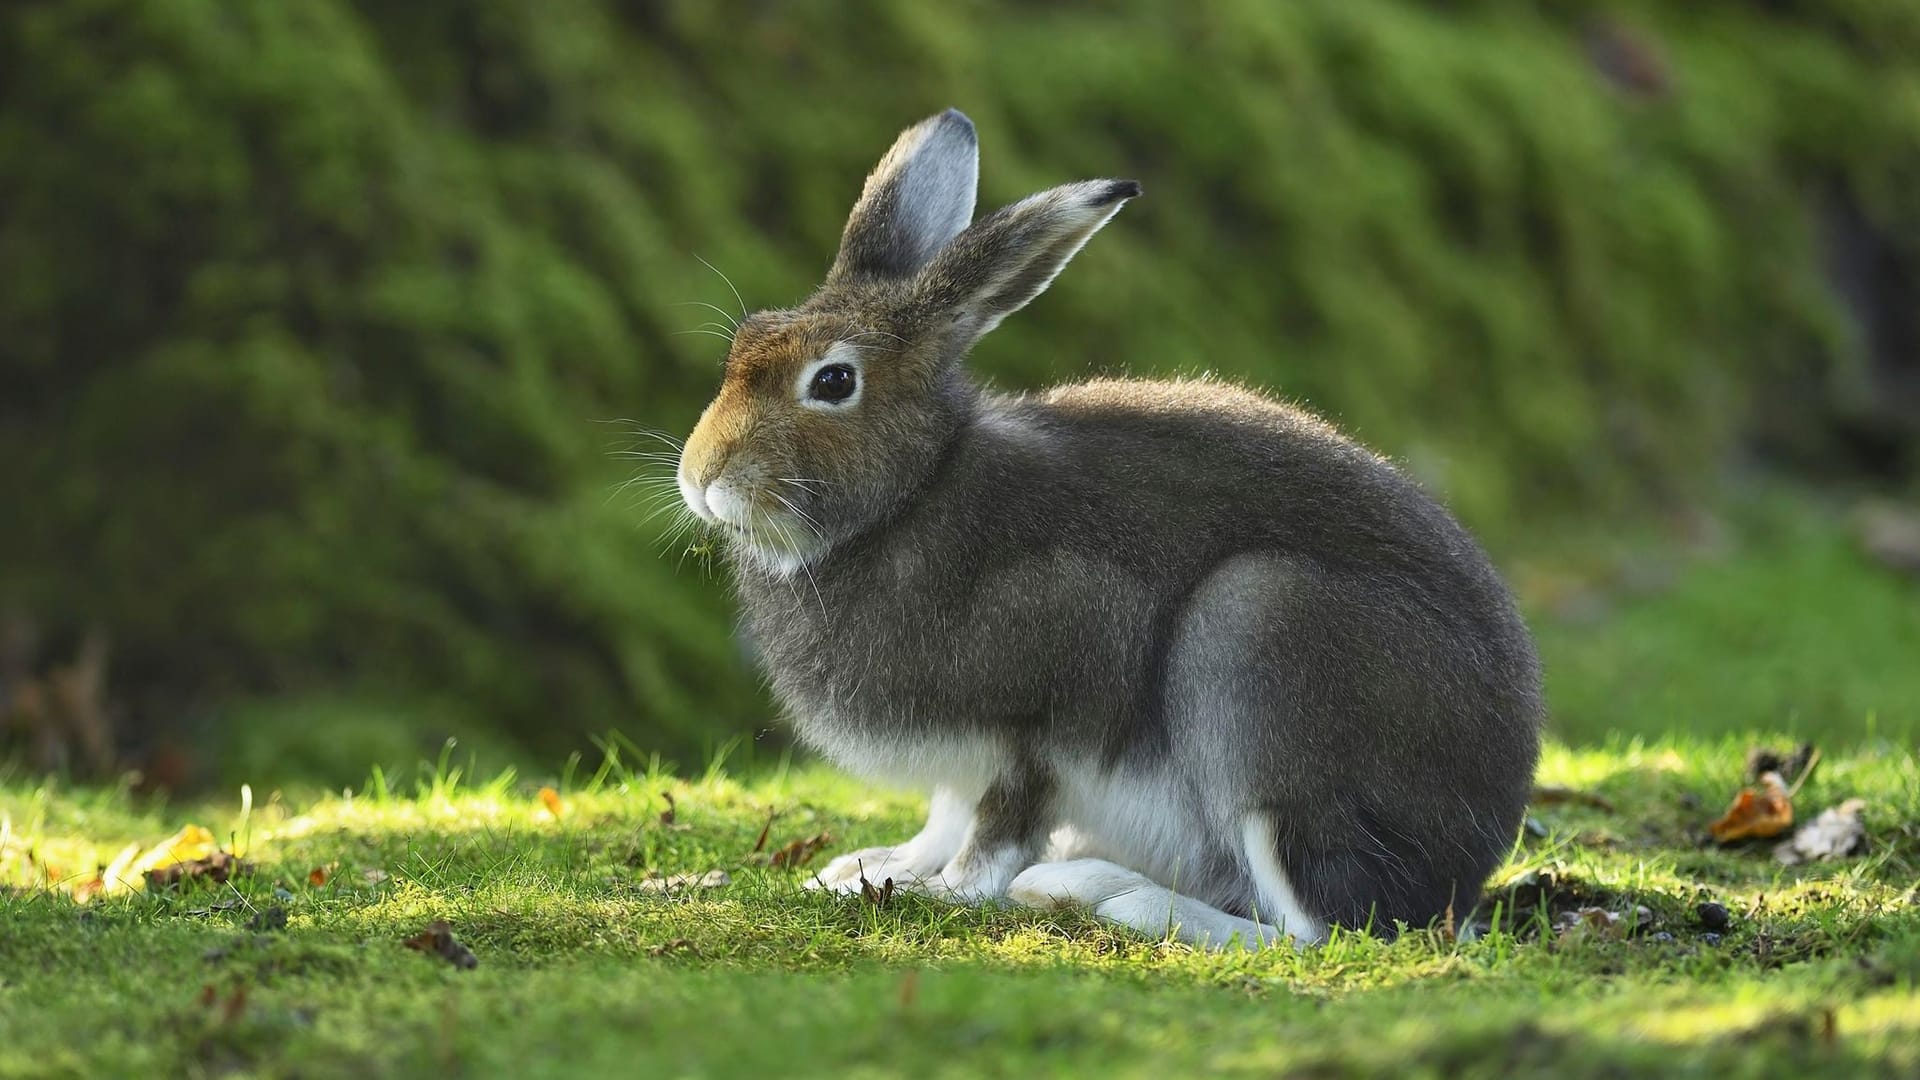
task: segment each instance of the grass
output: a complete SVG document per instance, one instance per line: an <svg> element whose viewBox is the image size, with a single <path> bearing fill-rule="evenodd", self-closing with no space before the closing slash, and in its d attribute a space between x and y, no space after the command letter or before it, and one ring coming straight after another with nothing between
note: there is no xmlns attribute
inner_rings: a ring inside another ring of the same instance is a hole
<svg viewBox="0 0 1920 1080"><path fill-rule="evenodd" d="M136 808L124 795L7 783L0 805L14 832L4 869L19 889L48 866L94 869L127 842L151 843L192 819L244 849L256 872L221 885L139 891L80 904L32 887L0 897L0 1075L365 1075L408 1072L484 1075L1032 1074L1092 1069L1121 1074L1499 1074L1543 1068L1574 1076L1673 1066L1715 1075L1784 1074L1820 1067L1908 1074L1920 1066L1920 908L1920 764L1891 748L1825 758L1801 796L1804 813L1851 795L1868 799L1872 851L1845 862L1786 869L1759 850L1700 849L1693 837L1739 782L1745 743L1666 741L1550 750L1541 778L1605 796L1617 809L1543 805L1495 890L1502 924L1470 942L1421 931L1391 941L1344 935L1319 950L1212 954L1126 936L1073 914L955 908L898 894L885 904L801 891L805 869L772 868L752 848L771 817L767 850L826 831L833 851L901 838L916 825L913 799L873 795L818 767L743 782L720 772L689 779L615 769L564 793L561 816L511 776L475 789L438 770L410 796L368 793L253 806ZM1581 903L1652 913L1642 933L1620 940L1562 940L1546 927L1554 911ZM479 957L471 972L402 944L438 917ZM662 893L647 887L648 873L729 872L727 886ZM1702 933L1694 908L1704 898L1726 905L1735 919L1718 942Z"/></svg>
<svg viewBox="0 0 1920 1080"><path fill-rule="evenodd" d="M824 832L832 838L818 859L910 834L921 807L911 796L872 792L821 767L761 762L684 778L616 753L598 771L474 784L444 757L401 784L379 771L351 794L282 793L171 805L0 772L0 1076L201 1075L1034 1075L1432 1075L1913 1075L1920 1070L1920 722L1920 593L1855 555L1837 523L1760 508L1710 552L1673 545L1516 568L1547 657L1556 725L1539 780L1601 796L1613 806L1541 804L1491 893L1498 924L1469 941L1421 930L1392 940L1342 934L1321 949L1211 954L1121 934L1077 914L955 908L900 894L883 903L802 891L806 869L767 866L766 852ZM1697 838L1742 782L1748 745L1815 738L1824 757L1797 799L1802 819L1852 796L1866 800L1870 850L1843 861L1785 868L1761 848L1705 848ZM254 865L247 877L73 900L69 893L129 845L152 845L189 822L203 825ZM1551 924L1580 905L1648 915L1633 935L1559 935ZM472 971L403 944L438 918L479 958ZM728 872L726 886L659 891L650 874ZM1696 905L1710 900L1733 914L1715 937ZM1651 558L1674 572L1650 575L1629 560ZM538 792L549 782L562 798L557 816Z"/></svg>

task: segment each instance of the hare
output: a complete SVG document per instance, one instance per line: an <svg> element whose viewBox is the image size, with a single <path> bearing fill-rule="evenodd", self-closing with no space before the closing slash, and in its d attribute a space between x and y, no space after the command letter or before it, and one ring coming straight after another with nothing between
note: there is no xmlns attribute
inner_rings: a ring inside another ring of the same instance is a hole
<svg viewBox="0 0 1920 1080"><path fill-rule="evenodd" d="M745 626L777 696L805 742L863 778L931 791L927 825L903 844L842 855L814 877L813 888L857 890L863 877L966 902L1079 905L1136 931L1211 946L1320 942L1334 925L1391 933L1470 906L1515 839L1535 767L1543 707L1537 660L1526 628L1488 558L1455 519L1389 463L1301 410L1215 380L1096 380L1023 396L991 392L969 377L963 360L976 340L1045 290L1068 260L1142 188L1132 180L1092 180L1043 191L974 222L978 150L972 122L953 109L905 130L866 181L823 285L799 307L750 315L733 338L718 393L687 440L676 469L681 498L724 537Z"/></svg>

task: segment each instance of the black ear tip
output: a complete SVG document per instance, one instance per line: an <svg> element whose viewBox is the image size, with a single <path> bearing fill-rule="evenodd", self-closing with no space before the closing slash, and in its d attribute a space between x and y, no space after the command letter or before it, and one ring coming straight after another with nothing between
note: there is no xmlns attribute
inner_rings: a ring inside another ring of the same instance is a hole
<svg viewBox="0 0 1920 1080"><path fill-rule="evenodd" d="M1135 180L1128 179L1111 181L1096 201L1096 205L1105 205L1121 200L1139 197L1143 192L1142 184Z"/></svg>

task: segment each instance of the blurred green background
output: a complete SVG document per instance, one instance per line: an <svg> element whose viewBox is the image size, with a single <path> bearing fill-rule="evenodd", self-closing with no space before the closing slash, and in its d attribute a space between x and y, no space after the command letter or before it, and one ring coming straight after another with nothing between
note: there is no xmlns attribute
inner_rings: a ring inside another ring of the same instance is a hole
<svg viewBox="0 0 1920 1080"><path fill-rule="evenodd" d="M614 729L664 756L696 761L732 736L777 748L772 710L732 636L725 581L669 546L622 483L641 427L684 435L716 382L722 343L689 331L734 294L696 255L724 270L752 306L788 304L818 282L864 174L901 127L948 104L966 109L983 134L982 208L1083 176L1135 175L1148 191L1041 300L981 345L976 370L1010 389L1104 371L1221 373L1305 402L1404 463L1485 538L1510 572L1544 640L1557 729L1569 737L1672 728L1920 732L1920 604L1905 565L1920 437L1920 6L1905 0L1714 0L1698 3L1351 2L726 4L629 0L11 0L0 14L0 756L87 775L134 767L155 786L301 776L336 783L431 752L451 733L486 759L551 761Z"/></svg>

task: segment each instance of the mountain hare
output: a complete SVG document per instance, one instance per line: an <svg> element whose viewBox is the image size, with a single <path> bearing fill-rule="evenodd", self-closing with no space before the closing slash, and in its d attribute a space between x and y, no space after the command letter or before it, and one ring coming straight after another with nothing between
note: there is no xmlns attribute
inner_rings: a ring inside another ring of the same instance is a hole
<svg viewBox="0 0 1920 1080"><path fill-rule="evenodd" d="M1046 190L974 222L978 146L972 122L952 109L906 130L867 180L823 285L799 307L748 316L733 339L719 391L685 444L676 475L686 506L724 534L747 630L803 741L864 778L930 790L929 820L909 841L835 858L810 885L856 891L862 877L957 900L1078 905L1138 931L1206 945L1320 941L1332 924L1390 932L1469 907L1514 840L1529 793L1543 708L1538 667L1528 633L1487 557L1451 516L1388 463L1310 415L1247 390L1207 380L1097 380L1019 396L989 392L969 377L963 361L974 342L1045 289L1068 260L1142 188L1132 180L1093 180Z"/></svg>

